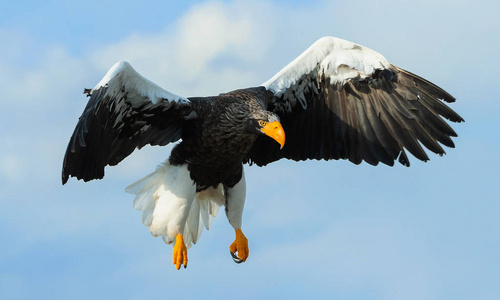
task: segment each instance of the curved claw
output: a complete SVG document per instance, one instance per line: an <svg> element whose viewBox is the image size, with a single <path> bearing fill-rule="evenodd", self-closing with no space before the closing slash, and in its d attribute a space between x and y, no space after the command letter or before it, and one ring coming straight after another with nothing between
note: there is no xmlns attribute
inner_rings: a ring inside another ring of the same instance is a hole
<svg viewBox="0 0 500 300"><path fill-rule="evenodd" d="M235 240L230 246L230 252L234 262L239 264L240 263L245 262L249 255L248 245L248 241L244 234L242 233L241 229L236 229L238 230L235 230L236 235L236 239Z"/></svg>
<svg viewBox="0 0 500 300"><path fill-rule="evenodd" d="M243 262L245 261L243 259L239 259L237 255L235 255L237 254L230 251L230 253L234 262L238 264L242 263Z"/></svg>

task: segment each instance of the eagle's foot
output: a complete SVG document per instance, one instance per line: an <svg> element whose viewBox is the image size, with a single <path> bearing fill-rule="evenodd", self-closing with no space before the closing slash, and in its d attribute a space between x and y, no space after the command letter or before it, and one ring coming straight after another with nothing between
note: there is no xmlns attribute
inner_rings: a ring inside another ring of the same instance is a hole
<svg viewBox="0 0 500 300"><path fill-rule="evenodd" d="M188 263L187 254L187 249L183 240L183 237L181 233L176 236L176 240L175 245L173 249L173 263L175 266L178 271L183 263L185 269L187 266L187 261Z"/></svg>
<svg viewBox="0 0 500 300"><path fill-rule="evenodd" d="M236 235L236 239L235 240L230 246L230 252L234 262L239 264L240 263L245 262L249 255L248 245L248 241L247 239L241 230L242 229L238 229L236 230L235 231ZM237 256L236 254L237 251Z"/></svg>

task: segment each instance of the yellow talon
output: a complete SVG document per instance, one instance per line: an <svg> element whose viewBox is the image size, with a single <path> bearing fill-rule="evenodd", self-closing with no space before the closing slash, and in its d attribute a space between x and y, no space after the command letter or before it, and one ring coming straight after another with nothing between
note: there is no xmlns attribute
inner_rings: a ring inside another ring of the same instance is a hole
<svg viewBox="0 0 500 300"><path fill-rule="evenodd" d="M236 235L236 239L235 240L230 246L230 251L233 257L233 260L238 263L245 262L249 255L248 242L247 238L245 236L241 230L242 229L238 229L236 230L235 231ZM237 258L238 256L239 261L235 259L235 255L233 255L237 252L238 253Z"/></svg>
<svg viewBox="0 0 500 300"><path fill-rule="evenodd" d="M176 236L176 240L175 245L173 249L173 263L175 266L178 271L183 263L185 269L187 266L187 261L188 263L187 254L187 249L183 240L183 237L181 233Z"/></svg>

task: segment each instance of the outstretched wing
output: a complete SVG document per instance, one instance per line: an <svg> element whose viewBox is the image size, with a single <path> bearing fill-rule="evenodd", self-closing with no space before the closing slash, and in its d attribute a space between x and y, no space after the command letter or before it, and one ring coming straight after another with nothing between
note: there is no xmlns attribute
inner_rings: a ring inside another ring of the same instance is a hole
<svg viewBox="0 0 500 300"><path fill-rule="evenodd" d="M178 140L181 136L182 125L186 118L192 111L189 100L166 91L140 75L126 62L117 62L94 89L85 91L90 97L89 101L77 124L66 151L62 171L62 181L64 185L67 181L70 175L86 181L103 178L105 165L116 165L136 149L148 145L164 145Z"/></svg>
<svg viewBox="0 0 500 300"><path fill-rule="evenodd" d="M335 37L326 37L319 40L297 58L263 85L268 90L275 94L268 109L279 115L286 134L286 143L282 150L271 140L259 137L247 157L246 162L264 165L282 158L297 160L316 159L347 159L356 164L364 161L375 166L380 162L392 166L397 158L403 165L409 166L409 162L405 149L421 160L426 162L429 158L421 145L440 155L445 153L440 144L450 147L455 147L450 137L458 136L442 117L454 122L460 122L464 120L443 102L454 102L455 98L437 86L418 76L391 64L380 54L368 48Z"/></svg>

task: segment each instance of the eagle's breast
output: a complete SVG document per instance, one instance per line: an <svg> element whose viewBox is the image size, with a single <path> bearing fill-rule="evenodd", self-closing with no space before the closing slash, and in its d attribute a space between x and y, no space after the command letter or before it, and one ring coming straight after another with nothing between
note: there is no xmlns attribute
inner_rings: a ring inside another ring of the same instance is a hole
<svg viewBox="0 0 500 300"><path fill-rule="evenodd" d="M247 128L250 120L253 116L252 112L255 108L251 98L245 92L228 94L212 97L208 102L206 98L197 105L197 98L190 99L197 108L198 118L190 122L184 129L181 143L174 148L171 154L170 163L177 165L187 163L192 178L197 184L199 191L221 183L231 187L241 179L242 161L253 145L258 135L254 132L249 132Z"/></svg>

